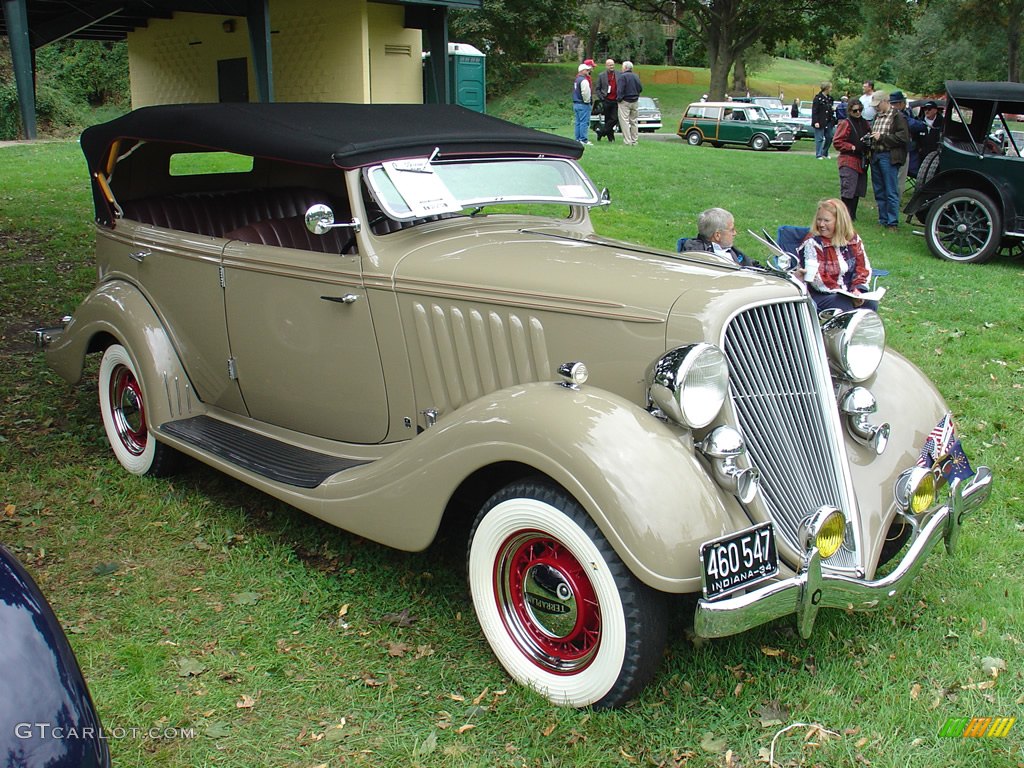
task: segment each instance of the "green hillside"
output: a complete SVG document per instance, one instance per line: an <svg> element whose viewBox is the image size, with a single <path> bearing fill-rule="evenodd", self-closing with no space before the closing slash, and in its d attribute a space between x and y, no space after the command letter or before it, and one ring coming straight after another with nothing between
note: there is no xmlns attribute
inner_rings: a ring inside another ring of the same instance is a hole
<svg viewBox="0 0 1024 768"><path fill-rule="evenodd" d="M570 124L569 94L578 65L570 63L524 65L521 85L509 94L489 101L488 113L527 126L548 130L561 130ZM663 132L674 133L685 105L699 99L709 89L710 73L709 69L639 65L635 68L644 85L644 94L658 99L663 113ZM748 78L751 94L777 96L782 93L788 103L794 98L811 99L819 89L820 83L831 76L831 68L810 62L775 58L767 69ZM680 82L658 82L663 79ZM882 83L878 88L890 88Z"/></svg>

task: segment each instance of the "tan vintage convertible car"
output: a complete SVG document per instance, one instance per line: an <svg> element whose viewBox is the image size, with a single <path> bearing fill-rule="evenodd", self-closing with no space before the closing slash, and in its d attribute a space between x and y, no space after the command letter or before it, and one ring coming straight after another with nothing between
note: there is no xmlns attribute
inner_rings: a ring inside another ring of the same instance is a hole
<svg viewBox="0 0 1024 768"><path fill-rule="evenodd" d="M906 589L938 542L952 548L964 516L990 496L992 473L968 468L939 393L915 366L885 346L881 318L868 310L819 318L803 286L781 268L744 269L711 253L670 254L595 235L588 209L609 203L576 163L582 149L575 142L447 105L218 104L146 107L82 134L95 199L98 283L71 318L36 333L51 366L70 383L80 379L86 354L99 354L99 411L114 454L128 472L168 474L183 453L348 531L408 551L423 549L468 507L468 583L482 631L509 675L561 705L615 707L635 696L655 674L666 640L667 610L695 603L694 632L719 638L789 615L808 637L820 608L872 609Z"/></svg>

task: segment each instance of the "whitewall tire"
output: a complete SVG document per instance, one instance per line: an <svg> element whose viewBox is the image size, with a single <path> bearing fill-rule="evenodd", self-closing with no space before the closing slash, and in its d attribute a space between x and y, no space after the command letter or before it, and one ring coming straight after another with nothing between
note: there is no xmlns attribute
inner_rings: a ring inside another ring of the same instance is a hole
<svg viewBox="0 0 1024 768"><path fill-rule="evenodd" d="M100 409L106 436L116 458L125 469L136 475L168 475L173 469L177 455L172 449L157 442L149 432L146 402L135 364L128 352L123 346L115 344L107 348L100 364L98 388Z"/></svg>
<svg viewBox="0 0 1024 768"><path fill-rule="evenodd" d="M592 520L574 499L557 486L539 480L518 482L505 488L487 502L478 516L470 538L468 565L469 586L478 620L497 658L516 681L538 691L555 704L576 707L615 707L638 695L657 669L665 644L664 606L660 595L638 581L626 568Z"/></svg>

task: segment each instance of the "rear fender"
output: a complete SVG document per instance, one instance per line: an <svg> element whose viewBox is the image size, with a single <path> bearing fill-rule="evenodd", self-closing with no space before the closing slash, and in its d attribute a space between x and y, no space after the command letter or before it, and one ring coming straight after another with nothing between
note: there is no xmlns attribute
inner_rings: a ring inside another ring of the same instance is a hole
<svg viewBox="0 0 1024 768"><path fill-rule="evenodd" d="M46 360L55 372L70 383L77 383L82 375L86 353L102 351L112 343L124 345L134 361L153 424L200 413L204 410L198 399L170 339L152 306L137 288L124 281L111 281L97 286L83 301L66 327L45 349Z"/></svg>

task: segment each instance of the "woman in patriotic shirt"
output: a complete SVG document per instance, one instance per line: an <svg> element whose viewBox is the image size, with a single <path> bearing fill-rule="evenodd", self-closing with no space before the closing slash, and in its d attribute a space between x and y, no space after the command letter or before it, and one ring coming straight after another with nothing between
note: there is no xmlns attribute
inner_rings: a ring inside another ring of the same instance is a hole
<svg viewBox="0 0 1024 768"><path fill-rule="evenodd" d="M801 246L804 275L818 310L837 308L844 311L860 308L877 310L878 301L857 298L859 294L870 292L871 267L861 239L855 231L846 206L837 198L819 201L815 217L808 234Z"/></svg>

